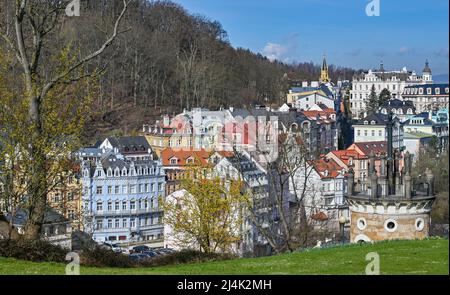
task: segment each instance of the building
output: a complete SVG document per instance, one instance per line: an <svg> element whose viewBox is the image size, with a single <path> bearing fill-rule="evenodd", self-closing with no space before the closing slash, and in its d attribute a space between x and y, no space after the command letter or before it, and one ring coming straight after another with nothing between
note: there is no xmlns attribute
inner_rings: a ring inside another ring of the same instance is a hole
<svg viewBox="0 0 450 295"><path fill-rule="evenodd" d="M376 172L374 162L375 158L373 154L369 156L369 170L370 185L366 190L359 192L354 191L354 182L352 169L348 172L346 197L350 211L350 241L353 243L400 239L422 239L428 237L430 225L430 212L435 198L434 193L434 177L429 170L425 171L426 183L421 183L411 178L412 161L410 155L407 151L404 157L405 167L401 171L398 164L399 153L395 153L390 140L387 157L381 159L380 177Z"/></svg>
<svg viewBox="0 0 450 295"><path fill-rule="evenodd" d="M383 63L380 64L380 68L376 70L371 70L357 74L353 77L351 94L350 99L350 107L354 118L359 119L366 110L366 102L369 98L371 91L373 85L378 96L384 88L385 89L389 90L393 99L403 99L402 95L406 87L421 84L427 84L432 83L432 74L427 61L424 69L422 75L418 75L413 71L408 71L405 67L401 70L389 71L385 71ZM412 100L409 96L407 100Z"/></svg>
<svg viewBox="0 0 450 295"><path fill-rule="evenodd" d="M74 229L83 230L82 205L82 186L80 178L81 174L79 164L74 164L73 171L68 175L63 183L58 185L48 192L47 197L47 202L49 206L71 222L71 228Z"/></svg>
<svg viewBox="0 0 450 295"><path fill-rule="evenodd" d="M413 85L405 87L402 94L402 99L412 101L416 108L418 113L431 111L435 111L442 108L449 109L449 84L428 84L417 85Z"/></svg>
<svg viewBox="0 0 450 295"><path fill-rule="evenodd" d="M328 67L325 56L324 56L321 69L320 82L325 83L329 83L330 81L328 70Z"/></svg>
<svg viewBox="0 0 450 295"><path fill-rule="evenodd" d="M47 206L45 209L42 225L40 237L41 239L49 242L52 244L57 245L70 250L72 246L71 241L72 241L71 236L72 232L71 221L65 217L53 208ZM20 236L24 233L24 228L28 219L27 211L23 209L19 209L19 210L15 212L13 219L11 213L6 214L5 218L8 223L12 223L15 229ZM5 233L0 232L0 237ZM2 222L0 219L0 223Z"/></svg>
<svg viewBox="0 0 450 295"><path fill-rule="evenodd" d="M329 151L336 150L338 146L338 133L336 113L333 108L327 108L324 106L315 105L307 111L301 111L300 113L306 117L309 121L314 122L318 129L316 140L317 140L320 152L323 154Z"/></svg>
<svg viewBox="0 0 450 295"><path fill-rule="evenodd" d="M249 153L243 151L232 155L230 154L221 158L214 167L214 175L224 180L241 180L244 184L250 195L252 204L253 212L243 212L244 219L242 228L240 230L241 241L237 242L235 246L236 252L242 256L254 256L269 255L271 252L271 248L268 242L251 219L256 219L261 227L268 231L273 231L277 225L273 222L277 213L273 199L269 194L269 184L267 172L263 166L253 159Z"/></svg>
<svg viewBox="0 0 450 295"><path fill-rule="evenodd" d="M395 114L399 119L401 123L405 121L416 114L416 109L413 102L408 100L392 99L391 99L380 106L378 112L379 112L386 115L390 113L391 113Z"/></svg>
<svg viewBox="0 0 450 295"><path fill-rule="evenodd" d="M425 112L412 117L404 122L404 130L409 133L424 133L432 135L436 137L437 141L436 147L440 152L444 151L448 149L449 133L449 124L439 118L443 118L444 117L435 116L434 119L437 121L433 121L433 113L431 112Z"/></svg>
<svg viewBox="0 0 450 295"><path fill-rule="evenodd" d="M154 247L162 246L163 236L162 215L163 213L159 205L159 199L165 196L165 176L161 161L153 159L151 151L141 139L132 140L128 138L121 139L117 142L130 144L117 147L116 142L107 139L103 142L101 150L92 151L92 155L82 151L78 154L85 158L91 158L91 160L83 160L81 165L82 179L84 230L92 235L97 242L109 241L124 244L145 243ZM139 141L143 146L136 145ZM123 150L125 155L119 152Z"/></svg>
<svg viewBox="0 0 450 295"><path fill-rule="evenodd" d="M393 116L392 113L387 114L379 113L375 113L367 116L359 120L353 125L354 133L354 143L363 142L374 142L387 141L387 129L390 121L392 122L393 134L393 144L395 148L399 148L403 147L403 133L404 128L402 124L397 116Z"/></svg>
<svg viewBox="0 0 450 295"><path fill-rule="evenodd" d="M312 106L320 104L325 105L326 107L334 110L335 106L335 101L329 97L318 92L319 91L315 91L311 93L307 93L299 94L295 97L295 101L293 102L293 106L299 110L309 110Z"/></svg>
<svg viewBox="0 0 450 295"><path fill-rule="evenodd" d="M429 147L431 147L434 142L433 140L434 136L434 135L427 133L421 132L417 131L419 132L405 132L404 135L404 139L405 151L409 152L413 158L413 161L416 160L418 155L421 150L425 150Z"/></svg>
<svg viewBox="0 0 450 295"><path fill-rule="evenodd" d="M343 167L339 166L337 162L330 158L324 157L311 161L306 166L300 165L289 182L289 190L294 199L302 199L306 210L306 216L311 226L318 230L328 233L328 238L336 238L336 235L339 231L339 217L344 216L348 217L348 212L344 197L344 188L345 184L344 180L345 170Z"/></svg>
<svg viewBox="0 0 450 295"><path fill-rule="evenodd" d="M188 178L192 178L193 176L188 169L193 168L203 169L210 168L214 163L212 162L218 160L212 156L221 157L222 154L227 154L227 152L220 152L216 153L204 150L193 150L195 149L186 150L167 148L161 152L161 159L166 176L165 191L166 196L167 196L181 189L180 185L182 180Z"/></svg>

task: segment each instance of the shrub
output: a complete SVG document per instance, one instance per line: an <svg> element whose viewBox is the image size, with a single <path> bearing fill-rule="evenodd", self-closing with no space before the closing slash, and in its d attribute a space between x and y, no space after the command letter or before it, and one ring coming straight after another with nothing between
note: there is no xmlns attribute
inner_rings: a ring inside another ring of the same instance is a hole
<svg viewBox="0 0 450 295"><path fill-rule="evenodd" d="M59 246L53 245L46 241L40 240L30 240L20 239L16 240L6 239L0 239L0 256L9 257L25 260L40 262L46 261L51 262L64 262L68 251Z"/></svg>
<svg viewBox="0 0 450 295"><path fill-rule="evenodd" d="M120 253L116 253L108 249L105 249L98 246L93 248L86 248L81 251L80 256L80 261L81 265L91 266L96 267L113 267L126 268L135 266L135 263L126 255Z"/></svg>
<svg viewBox="0 0 450 295"><path fill-rule="evenodd" d="M236 256L230 254L208 253L203 253L198 251L190 250L183 250L183 251L171 253L166 255L161 256L157 256L143 261L139 261L138 265L143 266L150 267L167 265L171 265L191 263L201 262L214 261L228 260L236 258Z"/></svg>

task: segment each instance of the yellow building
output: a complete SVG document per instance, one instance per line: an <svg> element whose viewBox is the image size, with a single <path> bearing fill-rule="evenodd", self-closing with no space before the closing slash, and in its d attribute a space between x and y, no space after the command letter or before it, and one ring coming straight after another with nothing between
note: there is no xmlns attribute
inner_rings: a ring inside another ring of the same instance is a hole
<svg viewBox="0 0 450 295"><path fill-rule="evenodd" d="M48 205L54 209L63 216L71 221L72 229L76 229L83 230L82 217L82 187L81 182L78 176L78 172L75 171L68 176L67 176L63 184L58 185L47 194Z"/></svg>

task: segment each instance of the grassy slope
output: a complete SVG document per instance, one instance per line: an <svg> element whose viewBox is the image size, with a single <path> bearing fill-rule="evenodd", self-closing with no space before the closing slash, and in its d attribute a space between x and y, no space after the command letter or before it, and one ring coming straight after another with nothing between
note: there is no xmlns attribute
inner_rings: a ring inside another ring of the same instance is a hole
<svg viewBox="0 0 450 295"><path fill-rule="evenodd" d="M325 249L315 249L310 251L269 257L249 259L239 259L235 260L159 267L155 268L141 268L129 269L81 267L81 274L123 274L127 275L144 274L217 274L221 275L228 274L333 274L364 274L367 263L364 258L368 252L377 252L380 256L380 266L381 274L448 274L449 245L448 240L425 240L423 241L405 241L385 242L373 244L355 245ZM53 263L36 263L12 259L0 258L0 274L64 274L65 265Z"/></svg>

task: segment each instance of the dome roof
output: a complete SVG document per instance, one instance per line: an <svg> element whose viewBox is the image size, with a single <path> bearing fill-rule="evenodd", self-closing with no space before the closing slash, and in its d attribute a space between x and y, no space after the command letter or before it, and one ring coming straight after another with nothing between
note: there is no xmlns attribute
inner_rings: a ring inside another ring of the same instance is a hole
<svg viewBox="0 0 450 295"><path fill-rule="evenodd" d="M423 69L423 73L427 73L431 74L432 72L429 66L429 64L428 59L425 64L425 68Z"/></svg>

